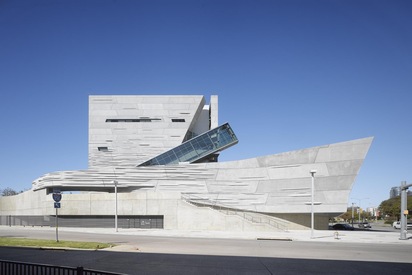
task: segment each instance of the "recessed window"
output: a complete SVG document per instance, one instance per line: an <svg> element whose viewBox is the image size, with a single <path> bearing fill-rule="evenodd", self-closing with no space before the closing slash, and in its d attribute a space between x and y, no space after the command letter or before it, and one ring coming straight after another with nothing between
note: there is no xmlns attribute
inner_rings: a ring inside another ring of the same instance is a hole
<svg viewBox="0 0 412 275"><path fill-rule="evenodd" d="M107 152L108 151L108 147L98 147L98 151Z"/></svg>
<svg viewBox="0 0 412 275"><path fill-rule="evenodd" d="M162 119L156 118L141 118L137 119L106 119L106 122L111 122L109 123L118 122L148 122L159 121Z"/></svg>
<svg viewBox="0 0 412 275"><path fill-rule="evenodd" d="M172 119L172 122L185 122L185 119Z"/></svg>
<svg viewBox="0 0 412 275"><path fill-rule="evenodd" d="M152 122L152 119L146 118L144 119L139 119L138 123L139 122Z"/></svg>

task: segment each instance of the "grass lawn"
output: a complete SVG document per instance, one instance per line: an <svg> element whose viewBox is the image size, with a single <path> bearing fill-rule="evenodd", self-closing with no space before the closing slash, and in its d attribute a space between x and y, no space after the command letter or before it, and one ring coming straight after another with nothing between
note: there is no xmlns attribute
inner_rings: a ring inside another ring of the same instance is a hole
<svg viewBox="0 0 412 275"><path fill-rule="evenodd" d="M101 249L113 246L112 244L106 243L90 242L86 242L68 241L60 240L57 243L56 240L48 240L34 239L20 238L0 237L0 246L11 246L34 247L63 247L67 248L90 249Z"/></svg>

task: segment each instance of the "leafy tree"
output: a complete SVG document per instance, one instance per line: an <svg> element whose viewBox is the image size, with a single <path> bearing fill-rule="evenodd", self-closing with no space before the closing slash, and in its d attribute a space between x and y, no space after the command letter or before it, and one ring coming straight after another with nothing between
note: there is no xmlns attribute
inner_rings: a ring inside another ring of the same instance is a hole
<svg viewBox="0 0 412 275"><path fill-rule="evenodd" d="M373 217L371 213L369 212L363 211L362 210L361 215L362 220L371 220Z"/></svg>
<svg viewBox="0 0 412 275"><path fill-rule="evenodd" d="M16 195L19 193L17 192L13 189L9 187L6 188L2 190L1 191L1 196L11 196Z"/></svg>
<svg viewBox="0 0 412 275"><path fill-rule="evenodd" d="M346 221L351 222L352 220L352 207L348 207L346 212L338 216L340 218ZM365 220L365 219L369 220L373 218L371 213L370 212L362 211L361 209L361 214L360 216L361 220ZM359 216L359 208L354 206L353 213L354 222L358 222Z"/></svg>
<svg viewBox="0 0 412 275"><path fill-rule="evenodd" d="M339 216L339 218L341 218L346 221L347 221L351 220L352 216L352 208L347 208L347 211Z"/></svg>
<svg viewBox="0 0 412 275"><path fill-rule="evenodd" d="M396 220L400 219L401 203L401 199L400 197L396 197L384 201L380 203L379 210L381 213L382 217L387 217L391 219L392 220ZM408 198L407 209L412 210L412 196L408 196Z"/></svg>

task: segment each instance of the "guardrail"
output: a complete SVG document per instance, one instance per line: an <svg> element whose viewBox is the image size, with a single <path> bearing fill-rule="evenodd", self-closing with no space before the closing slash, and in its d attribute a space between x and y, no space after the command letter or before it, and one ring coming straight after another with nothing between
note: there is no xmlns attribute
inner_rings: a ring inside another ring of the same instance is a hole
<svg viewBox="0 0 412 275"><path fill-rule="evenodd" d="M0 260L0 275L28 275L26 274L35 275L125 275L121 273L114 273L102 271L87 269L80 267L71 267L57 266L42 264L27 263L23 262L9 261Z"/></svg>

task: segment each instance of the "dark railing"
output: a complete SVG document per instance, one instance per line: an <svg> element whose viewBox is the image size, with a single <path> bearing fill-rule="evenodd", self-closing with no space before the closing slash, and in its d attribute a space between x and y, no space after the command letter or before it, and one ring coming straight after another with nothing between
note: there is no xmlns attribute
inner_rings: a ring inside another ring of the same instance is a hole
<svg viewBox="0 0 412 275"><path fill-rule="evenodd" d="M204 206L209 207L212 209L217 210L227 215L237 215L249 221L249 222L256 223L265 224L283 231L288 231L288 223L281 219L256 212L250 212L238 209L235 209L225 205L215 200L215 201L193 194L181 194L181 198L185 201L193 205L198 206Z"/></svg>
<svg viewBox="0 0 412 275"><path fill-rule="evenodd" d="M122 275L122 273L113 273L109 272L86 269L82 267L68 267L39 264L0 260L0 275Z"/></svg>

